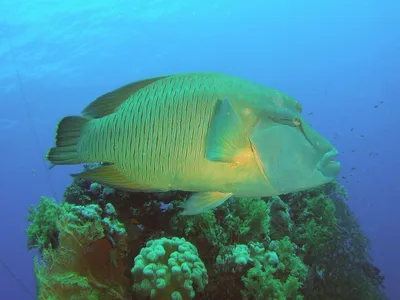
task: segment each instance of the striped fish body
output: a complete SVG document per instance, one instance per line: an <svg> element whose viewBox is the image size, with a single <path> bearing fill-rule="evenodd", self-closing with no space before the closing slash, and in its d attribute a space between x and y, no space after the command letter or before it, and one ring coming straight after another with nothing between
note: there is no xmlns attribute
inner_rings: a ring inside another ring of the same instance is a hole
<svg viewBox="0 0 400 300"><path fill-rule="evenodd" d="M300 147L308 144L300 130L293 128L301 124L298 114L302 111L299 103L283 93L243 79L223 74L203 73L194 73L152 78L129 84L96 99L84 109L81 116L71 116L63 118L58 125L56 136L56 146L48 151L47 158L53 165L104 162L102 166L72 176L98 182L105 185L127 190L148 192L178 190L195 192L183 204L183 214L189 215L198 214L221 204L233 195L247 197L273 196L280 193L271 182L270 171L280 179L296 176L291 165L281 169L276 167L278 160L281 164L295 149L300 148L299 154L312 156L316 151ZM286 137L275 133L280 130L285 133ZM303 169L299 165L298 174ZM317 184L322 180L316 177ZM281 152L287 150L282 157ZM315 145L321 144L318 140Z"/></svg>
<svg viewBox="0 0 400 300"><path fill-rule="evenodd" d="M90 120L82 129L77 146L78 155L83 162L104 162L111 163L115 169L126 177L126 182L118 186L132 190L149 191L166 191L170 190L231 192L237 195L256 196L265 193L268 188L258 166L249 142L244 138L244 145L240 145L240 152L236 156L240 163L234 161L228 162L211 160L206 157L207 149L207 137L216 112L218 101L229 99L233 107L240 117L245 132L251 129L258 117L252 104L258 101L271 91L264 87L239 78L216 74L187 74L167 77L156 81L133 93L112 113L103 117ZM101 178L92 178L102 182ZM239 130L237 127L230 130Z"/></svg>

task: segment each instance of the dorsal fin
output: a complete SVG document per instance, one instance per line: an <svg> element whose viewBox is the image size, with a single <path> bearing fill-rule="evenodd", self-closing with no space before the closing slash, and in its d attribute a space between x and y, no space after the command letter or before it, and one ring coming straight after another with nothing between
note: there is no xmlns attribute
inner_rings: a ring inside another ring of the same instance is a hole
<svg viewBox="0 0 400 300"><path fill-rule="evenodd" d="M94 118L100 118L115 112L119 105L129 98L129 96L148 85L154 82L163 79L169 76L163 76L143 80L125 85L111 92L105 94L99 97L88 105L82 112L83 116Z"/></svg>

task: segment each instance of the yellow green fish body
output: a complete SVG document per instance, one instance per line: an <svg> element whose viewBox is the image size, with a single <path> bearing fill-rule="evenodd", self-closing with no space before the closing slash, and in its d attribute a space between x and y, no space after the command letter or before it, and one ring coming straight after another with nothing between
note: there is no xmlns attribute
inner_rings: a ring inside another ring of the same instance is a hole
<svg viewBox="0 0 400 300"><path fill-rule="evenodd" d="M48 159L55 164L74 164L86 162L105 162L109 165L75 175L119 188L137 191L159 191L180 190L196 192L184 205L186 214L196 214L218 205L233 195L246 197L267 196L277 195L291 190L291 184L277 187L269 174L270 167L280 176L274 161L286 149L276 149L271 144L284 144L285 137L274 132L279 128L297 138L305 127L310 133L299 143L306 143L309 138L318 139L319 149L302 145L303 153L298 157L312 164L314 169L328 151L335 152L333 146L307 126L301 116L301 105L295 100L280 92L240 78L222 74L204 73L192 73L154 78L131 84L98 98L85 109L82 117L66 117L60 123L57 130L56 147L49 150ZM338 174L335 170L329 178L307 174L313 180L300 180L302 186L293 185L294 190L305 189L331 180ZM264 145L270 131L278 141L270 141ZM270 150L272 155L265 155Z"/></svg>

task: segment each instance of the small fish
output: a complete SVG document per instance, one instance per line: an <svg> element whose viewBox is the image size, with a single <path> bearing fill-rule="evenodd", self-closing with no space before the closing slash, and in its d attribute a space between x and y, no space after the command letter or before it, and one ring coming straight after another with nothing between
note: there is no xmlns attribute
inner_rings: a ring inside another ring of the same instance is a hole
<svg viewBox="0 0 400 300"><path fill-rule="evenodd" d="M308 112L308 115L313 115L313 112Z"/></svg>
<svg viewBox="0 0 400 300"><path fill-rule="evenodd" d="M352 167L351 170L352 171L356 170L356 167Z"/></svg>
<svg viewBox="0 0 400 300"><path fill-rule="evenodd" d="M374 108L378 108L379 106L380 105L375 105Z"/></svg>
<svg viewBox="0 0 400 300"><path fill-rule="evenodd" d="M353 131L354 129L355 128L351 128L350 131Z"/></svg>
<svg viewBox="0 0 400 300"><path fill-rule="evenodd" d="M346 179L346 177L345 176L341 176L342 179Z"/></svg>
<svg viewBox="0 0 400 300"><path fill-rule="evenodd" d="M366 137L362 134L359 136L362 138Z"/></svg>
<svg viewBox="0 0 400 300"><path fill-rule="evenodd" d="M351 150L352 154L353 153L357 151L354 149Z"/></svg>
<svg viewBox="0 0 400 300"><path fill-rule="evenodd" d="M182 206L184 215L195 215L219 206L232 196L243 197L265 197L307 189L332 181L340 172L340 163L333 161L338 152L328 140L317 133L301 116L302 107L300 103L282 92L233 76L210 73L194 73L173 75L147 79L129 84L98 98L84 109L81 116L68 116L63 118L57 126L56 145L48 151L47 158L53 165L61 165L104 162L108 164L72 176L124 190L147 192L187 191L192 193ZM294 159L296 153L301 153L301 159ZM299 176L308 179L298 181Z"/></svg>
<svg viewBox="0 0 400 300"><path fill-rule="evenodd" d="M379 155L377 152L369 152L369 154L368 155L374 158Z"/></svg>

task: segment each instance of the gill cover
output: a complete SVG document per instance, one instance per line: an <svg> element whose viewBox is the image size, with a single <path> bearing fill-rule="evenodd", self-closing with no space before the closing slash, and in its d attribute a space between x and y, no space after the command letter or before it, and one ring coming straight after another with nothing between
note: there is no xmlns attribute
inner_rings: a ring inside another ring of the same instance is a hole
<svg viewBox="0 0 400 300"><path fill-rule="evenodd" d="M258 155L261 166L272 187L281 193L287 193L307 189L326 182L326 180L318 170L317 166L321 156L319 152L307 139L301 130L296 126L269 121L265 122L261 121L256 127L250 139Z"/></svg>

